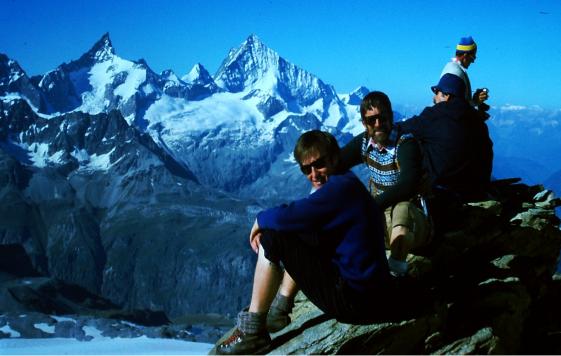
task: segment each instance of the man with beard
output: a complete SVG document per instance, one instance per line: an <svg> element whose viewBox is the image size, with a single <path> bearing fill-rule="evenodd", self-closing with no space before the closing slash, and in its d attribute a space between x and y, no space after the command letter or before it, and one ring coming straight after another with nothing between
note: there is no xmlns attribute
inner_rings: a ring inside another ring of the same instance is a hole
<svg viewBox="0 0 561 356"><path fill-rule="evenodd" d="M385 210L386 224L386 246L390 251L388 262L392 274L396 276L405 276L408 270L407 257L409 252L426 244L430 238L430 228L429 221L424 204L424 198L420 195L423 191L423 180L422 157L419 144L411 134L404 134L394 125L391 102L385 93L375 91L368 94L363 98L360 108L362 122L366 131L352 140L341 150L341 169L348 169L363 162L367 164L370 175L369 185L371 193L380 207Z"/></svg>

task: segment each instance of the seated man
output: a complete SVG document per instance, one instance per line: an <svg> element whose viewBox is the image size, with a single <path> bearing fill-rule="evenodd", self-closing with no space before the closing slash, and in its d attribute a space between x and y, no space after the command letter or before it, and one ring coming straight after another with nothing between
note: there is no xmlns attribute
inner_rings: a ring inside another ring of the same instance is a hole
<svg viewBox="0 0 561 356"><path fill-rule="evenodd" d="M384 246L382 214L364 186L351 171L336 171L339 154L339 147L335 138L330 133L314 130L303 134L299 139L294 150L294 156L301 169L316 190L306 198L260 212L257 216L249 237L251 246L258 255L249 310L238 313L237 327L231 337L216 346L217 354L234 354L265 353L269 348L271 339L267 330L267 315L277 292L286 300L292 300L298 287L308 299L329 316L348 322L357 322L376 317L381 313L382 298L386 298L385 288L389 285L389 275ZM281 271L281 263L285 271Z"/></svg>
<svg viewBox="0 0 561 356"><path fill-rule="evenodd" d="M492 168L493 154L492 143L485 120L476 109L471 106L465 98L465 82L459 77L452 74L444 74L436 85L432 87L434 106L425 108L419 115L396 124L404 133L412 133L420 142L423 149L424 166L427 171L432 192L431 207L431 215L439 232L452 226L459 217L458 210L463 202L474 200L487 199Z"/></svg>
<svg viewBox="0 0 561 356"><path fill-rule="evenodd" d="M428 172L432 186L438 190L445 189L459 196L464 200L474 199L483 195L490 181L493 156L492 144L486 124L464 97L465 85L462 79L452 74L444 74L440 79L437 85L431 87L434 105L423 110L419 115L396 124L404 133L411 133L420 141L424 151L425 166Z"/></svg>
<svg viewBox="0 0 561 356"><path fill-rule="evenodd" d="M402 276L407 274L408 266L406 259L411 250L425 245L430 237L430 227L426 210L422 211L424 199L418 194L422 192L423 181L422 158L420 147L412 135L403 135L393 124L393 114L390 100L384 93L376 91L368 94L363 98L360 108L362 121L366 132L355 137L342 149L341 158L341 169L347 169L363 162L367 164L370 174L370 190L379 206L385 210L386 220L386 246L390 249L389 266L393 275Z"/></svg>

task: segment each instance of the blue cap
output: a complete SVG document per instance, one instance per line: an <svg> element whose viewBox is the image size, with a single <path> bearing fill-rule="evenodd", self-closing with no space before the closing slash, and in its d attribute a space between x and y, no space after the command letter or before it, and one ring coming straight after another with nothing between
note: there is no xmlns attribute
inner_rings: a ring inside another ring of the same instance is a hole
<svg viewBox="0 0 561 356"><path fill-rule="evenodd" d="M446 94L451 94L457 97L465 97L465 93L466 87L464 81L459 77L453 74L445 73L440 79L437 85L431 87L431 90L436 94L438 90Z"/></svg>
<svg viewBox="0 0 561 356"><path fill-rule="evenodd" d="M471 36L467 36L469 37L462 37L456 47L456 51L469 52L477 49L477 46L475 42Z"/></svg>

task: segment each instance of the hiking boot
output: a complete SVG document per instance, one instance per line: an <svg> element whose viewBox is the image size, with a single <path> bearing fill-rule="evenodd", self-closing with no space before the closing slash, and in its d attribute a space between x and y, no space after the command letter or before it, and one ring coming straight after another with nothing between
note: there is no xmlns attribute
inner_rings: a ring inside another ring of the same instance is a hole
<svg viewBox="0 0 561 356"><path fill-rule="evenodd" d="M275 308L271 308L267 318L266 324L268 332L273 333L281 330L290 324L291 320L287 313L283 313L283 312Z"/></svg>
<svg viewBox="0 0 561 356"><path fill-rule="evenodd" d="M238 328L236 328L230 337L215 347L216 355L252 354L265 354L270 349L271 339L267 331L254 334L245 333Z"/></svg>

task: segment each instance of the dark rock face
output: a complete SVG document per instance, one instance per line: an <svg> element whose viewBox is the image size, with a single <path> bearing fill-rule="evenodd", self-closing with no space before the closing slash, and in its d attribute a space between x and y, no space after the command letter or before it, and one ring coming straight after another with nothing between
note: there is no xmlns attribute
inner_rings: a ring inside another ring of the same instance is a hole
<svg viewBox="0 0 561 356"><path fill-rule="evenodd" d="M42 91L46 100L49 104L49 108L48 112L65 112L70 111L79 106L81 103L80 93L77 93L69 74L60 68L57 69L46 74L39 83L38 86ZM91 89L88 84L84 89Z"/></svg>
<svg viewBox="0 0 561 356"><path fill-rule="evenodd" d="M216 315L195 315L183 318L174 322L170 321L164 312L145 309L123 309L108 300L90 292L79 286L41 275L36 271L21 245L0 245L0 320L0 339L13 337L30 338L71 338L83 341L90 341L96 336L131 338L146 336L152 338L171 338L199 342L213 342L231 325L231 321Z"/></svg>
<svg viewBox="0 0 561 356"><path fill-rule="evenodd" d="M561 244L559 220L552 212L561 202L542 187L513 184L498 187L496 200L471 203L454 212L445 231L435 238L427 249L409 257L411 271L409 277L399 281L400 295L406 301L400 305L379 305L380 311L394 310L393 316L380 316L380 320L371 324L359 325L344 324L328 318L302 295L298 295L291 323L288 327L273 335L273 354L521 354L557 354L561 352L560 331L561 278L554 273Z"/></svg>
<svg viewBox="0 0 561 356"><path fill-rule="evenodd" d="M19 65L18 63L12 60L0 52L0 95L2 96L11 93L20 93L28 99L31 105L32 105L38 109L42 109L43 102L40 91L35 86L33 82Z"/></svg>
<svg viewBox="0 0 561 356"><path fill-rule="evenodd" d="M0 244L21 244L37 272L83 287L91 293L100 294L117 305L127 308L163 310L171 316L197 312L234 313L248 295L254 256L247 247L246 226L252 226L247 202L237 200L199 185L188 167L178 162L146 135L129 125L119 112L91 115L76 112L48 119L39 118L21 99L1 111L0 134ZM234 291L222 296L211 292L215 288ZM34 160L35 166L25 165ZM241 284L248 288L235 288Z"/></svg>

